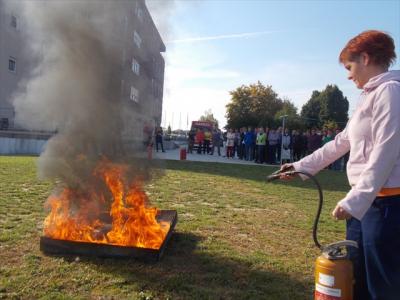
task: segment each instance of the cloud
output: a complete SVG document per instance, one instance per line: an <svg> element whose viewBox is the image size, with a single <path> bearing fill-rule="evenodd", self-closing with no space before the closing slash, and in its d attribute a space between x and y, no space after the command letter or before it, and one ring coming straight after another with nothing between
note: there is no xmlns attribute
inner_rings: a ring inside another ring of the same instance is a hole
<svg viewBox="0 0 400 300"><path fill-rule="evenodd" d="M232 39L247 38L255 37L276 33L282 31L263 31L259 32L252 32L233 34L218 35L214 36L197 37L193 37L178 39L167 41L166 40L166 44L177 43L187 43L200 42L214 40Z"/></svg>

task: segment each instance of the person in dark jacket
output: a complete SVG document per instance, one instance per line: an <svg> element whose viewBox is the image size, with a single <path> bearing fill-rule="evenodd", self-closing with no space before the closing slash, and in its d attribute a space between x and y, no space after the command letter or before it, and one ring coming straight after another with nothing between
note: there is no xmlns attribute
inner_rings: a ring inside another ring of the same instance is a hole
<svg viewBox="0 0 400 300"><path fill-rule="evenodd" d="M160 144L161 148L162 152L166 152L164 151L163 142L163 131L161 127L157 127L159 128L156 131L156 151L158 152L159 146Z"/></svg>
<svg viewBox="0 0 400 300"><path fill-rule="evenodd" d="M322 144L322 140L321 136L317 134L315 129L312 129L310 134L307 139L307 146L308 154L310 154L314 152L316 150L320 148Z"/></svg>

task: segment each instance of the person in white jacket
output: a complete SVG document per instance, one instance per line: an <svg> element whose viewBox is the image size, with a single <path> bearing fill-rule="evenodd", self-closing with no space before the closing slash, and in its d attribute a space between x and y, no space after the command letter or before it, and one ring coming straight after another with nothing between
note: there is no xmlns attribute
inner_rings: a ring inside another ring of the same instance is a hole
<svg viewBox="0 0 400 300"><path fill-rule="evenodd" d="M346 235L348 239L357 241L359 249L348 249L354 264L355 278L354 300L382 299L387 300L400 299L400 70L387 71L396 58L394 41L388 34L375 30L369 30L361 33L349 41L340 54L339 60L348 71L348 79L353 81L357 87L362 90L358 106L348 122L346 128L331 141L310 155L295 163L283 165L282 170L294 169L315 174L345 154L350 151L350 155L347 167L347 174L351 189L344 198L338 202L331 215L337 220L347 220Z"/></svg>

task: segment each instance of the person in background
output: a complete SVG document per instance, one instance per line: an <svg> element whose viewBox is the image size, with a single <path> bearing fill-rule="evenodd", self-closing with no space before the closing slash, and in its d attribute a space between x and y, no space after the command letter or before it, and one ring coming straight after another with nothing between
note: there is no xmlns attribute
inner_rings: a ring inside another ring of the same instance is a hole
<svg viewBox="0 0 400 300"><path fill-rule="evenodd" d="M312 154L315 151L320 148L322 143L322 139L321 136L316 133L316 129L311 129L311 133L310 134L307 138L307 146L308 154Z"/></svg>
<svg viewBox="0 0 400 300"><path fill-rule="evenodd" d="M221 144L221 133L219 129L217 128L215 128L212 135L212 146L211 155L215 154L214 153L215 147L217 147L218 155L219 156L221 156L220 148Z"/></svg>
<svg viewBox="0 0 400 300"><path fill-rule="evenodd" d="M212 133L207 129L205 129L204 135L203 152L205 154L210 154L210 146L212 137Z"/></svg>
<svg viewBox="0 0 400 300"><path fill-rule="evenodd" d="M227 158L233 158L234 152L234 146L235 134L231 128L228 130L227 137Z"/></svg>
<svg viewBox="0 0 400 300"><path fill-rule="evenodd" d="M276 149L277 155L277 163L281 164L281 158L282 142L282 136L283 132L282 131L282 127L278 127L277 131L276 131L278 135L278 141Z"/></svg>
<svg viewBox="0 0 400 300"><path fill-rule="evenodd" d="M265 151L266 139L266 135L263 128L261 127L260 126L256 139L256 145L258 154L256 163L264 163Z"/></svg>
<svg viewBox="0 0 400 300"><path fill-rule="evenodd" d="M200 127L197 131L195 138L198 144L197 154L201 154L204 142L204 133L202 129Z"/></svg>
<svg viewBox="0 0 400 300"><path fill-rule="evenodd" d="M303 144L302 137L298 130L293 130L292 133L292 143L293 157L293 161L297 161L301 159L302 149Z"/></svg>
<svg viewBox="0 0 400 300"><path fill-rule="evenodd" d="M292 153L292 139L289 133L289 129L287 128L286 127L283 135L282 138L282 149L285 153L285 159L282 159L282 162L289 162L291 161Z"/></svg>
<svg viewBox="0 0 400 300"><path fill-rule="evenodd" d="M196 132L193 129L189 131L188 138L188 153L193 153L193 149L195 141Z"/></svg>
<svg viewBox="0 0 400 300"><path fill-rule="evenodd" d="M158 152L159 147L158 147L160 144L162 152L166 152L164 151L163 140L163 131L161 127L158 127L156 131L156 151Z"/></svg>
<svg viewBox="0 0 400 300"><path fill-rule="evenodd" d="M249 125L247 132L246 132L244 137L245 151L245 157L246 161L253 160L253 151L252 147L253 143L253 132L251 127Z"/></svg>
<svg viewBox="0 0 400 300"><path fill-rule="evenodd" d="M368 30L351 39L340 53L339 59L348 72L348 79L353 81L357 88L362 90L359 102L345 129L336 135L335 139L301 160L292 164L283 165L281 170L295 169L315 174L325 167L350 151L347 167L347 174L351 189L343 199L338 202L332 213L335 220L346 220L346 238L358 242L358 248L349 247L348 252L353 262L355 279L354 300L396 300L400 298L400 132L400 70L387 71L396 58L394 41L388 34L375 30Z"/></svg>
<svg viewBox="0 0 400 300"><path fill-rule="evenodd" d="M268 135L269 151L269 156L268 154L269 160L269 164L276 164L276 157L277 147L279 136L277 135L279 135L274 129L270 129L270 131Z"/></svg>

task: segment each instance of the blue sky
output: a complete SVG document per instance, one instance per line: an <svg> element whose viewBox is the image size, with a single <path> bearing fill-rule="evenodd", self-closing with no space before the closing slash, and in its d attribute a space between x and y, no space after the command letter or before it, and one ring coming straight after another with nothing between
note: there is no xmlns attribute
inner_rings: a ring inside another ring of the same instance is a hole
<svg viewBox="0 0 400 300"><path fill-rule="evenodd" d="M243 84L250 84L259 81L266 85L271 85L281 98L288 98L295 104L299 112L310 97L313 90L322 90L329 84L337 84L350 101L350 115L357 102L359 92L347 78L345 70L338 62L338 54L350 38L365 30L378 29L390 33L395 40L397 57L400 57L400 1L268 1L216 0L194 1L178 0L172 3L168 13L154 13L153 17L162 35L167 48L166 58L165 84L162 125L186 129L188 117L190 122L199 118L209 108L222 126L226 125L225 106L230 100L229 92ZM398 61L392 68L398 70L400 65ZM168 15L168 26L163 25Z"/></svg>

